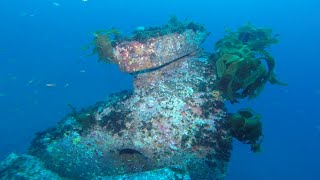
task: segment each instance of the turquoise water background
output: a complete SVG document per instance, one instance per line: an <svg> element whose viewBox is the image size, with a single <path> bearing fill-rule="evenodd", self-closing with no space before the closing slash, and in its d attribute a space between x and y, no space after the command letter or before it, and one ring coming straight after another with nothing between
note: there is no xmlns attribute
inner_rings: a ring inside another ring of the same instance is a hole
<svg viewBox="0 0 320 180"><path fill-rule="evenodd" d="M320 2L313 0L298 1L278 0L211 0L164 0L160 1L146 0L114 0L55 0L0 0L0 160L12 152L25 152L35 132L54 126L71 109L66 105L70 104L78 108L86 107L106 98L108 94L132 88L132 77L119 71L116 66L98 63L95 56L85 56L91 52L81 50L91 41L93 31L115 27L120 28L125 34L140 26L151 26L164 24L171 15L176 15L182 20L186 18L205 25L211 34L203 46L206 51L212 51L214 42L223 36L226 27L235 28L245 23L250 22L257 26L269 27L280 35L280 43L272 47L271 53L277 61L276 72L279 78L288 83L289 87L274 86L268 85L260 97L251 101L244 101L236 105L227 105L231 112L241 107L251 107L263 115L264 133L263 151L257 154L251 153L248 146L235 142L227 178L228 180L241 179L251 180L290 179L320 179L320 108L319 104L320 100Z"/></svg>

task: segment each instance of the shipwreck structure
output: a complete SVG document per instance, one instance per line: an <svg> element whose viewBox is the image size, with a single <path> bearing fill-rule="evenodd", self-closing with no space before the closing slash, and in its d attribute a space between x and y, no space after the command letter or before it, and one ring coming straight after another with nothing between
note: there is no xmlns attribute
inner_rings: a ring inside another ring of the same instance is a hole
<svg viewBox="0 0 320 180"><path fill-rule="evenodd" d="M103 62L115 63L124 71L130 73L134 76L134 90L121 92L110 96L107 100L80 111L74 110L58 123L56 127L44 131L37 134L30 147L27 155L12 154L0 164L0 179L24 178L39 179L144 179L222 179L226 174L227 165L230 158L232 137L235 137L244 142L252 145L252 150L258 150L261 142L260 138L262 134L260 118L247 111L241 111L237 114L231 115L227 113L223 103L227 97L219 84L224 84L218 79L224 75L220 68L218 77L216 63L217 57L201 51L200 46L209 34L202 25L191 22L180 22L173 18L165 25L160 27L138 28L130 37L121 37L117 30L97 32L93 41L94 51ZM220 59L220 66L225 61Z"/></svg>

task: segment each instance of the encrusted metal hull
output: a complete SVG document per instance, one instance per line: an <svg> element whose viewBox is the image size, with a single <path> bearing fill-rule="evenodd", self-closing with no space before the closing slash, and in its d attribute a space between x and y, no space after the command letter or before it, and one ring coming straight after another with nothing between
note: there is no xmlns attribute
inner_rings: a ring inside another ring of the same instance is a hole
<svg viewBox="0 0 320 180"><path fill-rule="evenodd" d="M64 119L54 128L38 134L30 147L29 154L38 158L44 163L46 168L65 178L72 179L93 179L97 177L122 177L131 173L156 172L167 167L179 167L174 170L185 170L189 177L193 179L220 179L225 176L227 164L229 160L231 147L231 138L224 120L225 112L223 100L218 91L214 89L215 76L214 67L207 62L208 58L204 57L187 57L178 60L160 69L136 75L134 81L134 92L124 92L110 96L109 100L77 113L72 113Z"/></svg>
<svg viewBox="0 0 320 180"><path fill-rule="evenodd" d="M122 42L116 45L114 49L114 56L113 61L125 72L131 73L143 70L156 68L192 53L194 53L199 50L201 45L208 35L209 33L205 31L195 31L187 28L184 32L180 33L173 33L158 37L149 39L145 41L128 41Z"/></svg>

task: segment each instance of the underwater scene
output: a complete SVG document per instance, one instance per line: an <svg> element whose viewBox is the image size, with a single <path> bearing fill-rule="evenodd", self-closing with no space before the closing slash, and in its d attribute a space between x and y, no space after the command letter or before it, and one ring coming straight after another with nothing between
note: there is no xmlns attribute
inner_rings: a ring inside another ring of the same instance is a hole
<svg viewBox="0 0 320 180"><path fill-rule="evenodd" d="M320 82L320 45L320 3L315 0L298 1L272 0L251 1L247 0L163 0L159 1L135 0L105 1L101 0L13 0L0 1L0 180L203 180L284 180L320 180Z"/></svg>

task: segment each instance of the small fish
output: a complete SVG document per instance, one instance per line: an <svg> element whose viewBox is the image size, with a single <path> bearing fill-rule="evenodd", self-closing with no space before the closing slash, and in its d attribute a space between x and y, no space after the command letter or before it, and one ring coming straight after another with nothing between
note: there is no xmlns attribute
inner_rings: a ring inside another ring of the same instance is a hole
<svg viewBox="0 0 320 180"><path fill-rule="evenodd" d="M81 73L85 73L87 71L83 70L80 70Z"/></svg>
<svg viewBox="0 0 320 180"><path fill-rule="evenodd" d="M0 93L0 97L6 96L6 94L1 92Z"/></svg>
<svg viewBox="0 0 320 180"><path fill-rule="evenodd" d="M30 79L26 85L27 86L29 86L34 83L34 79L31 79L31 81Z"/></svg>
<svg viewBox="0 0 320 180"><path fill-rule="evenodd" d="M60 3L56 2L51 3L55 6L58 6L56 7L60 6Z"/></svg>
<svg viewBox="0 0 320 180"><path fill-rule="evenodd" d="M136 27L136 31L144 31L145 29L145 27L143 26L138 26L140 27Z"/></svg>
<svg viewBox="0 0 320 180"><path fill-rule="evenodd" d="M56 84L51 83L47 83L46 86L49 87L56 87Z"/></svg>
<svg viewBox="0 0 320 180"><path fill-rule="evenodd" d="M66 83L64 86L65 88L69 86L69 83Z"/></svg>
<svg viewBox="0 0 320 180"><path fill-rule="evenodd" d="M22 11L24 12L20 12L20 16L24 16L22 17L27 16L28 16L28 12L26 12Z"/></svg>
<svg viewBox="0 0 320 180"><path fill-rule="evenodd" d="M20 11L20 16L25 17L33 17L36 15L34 14L26 11L22 11L21 13Z"/></svg>

